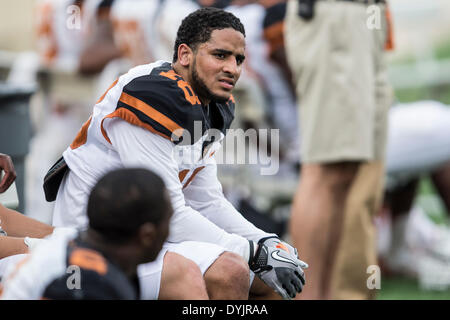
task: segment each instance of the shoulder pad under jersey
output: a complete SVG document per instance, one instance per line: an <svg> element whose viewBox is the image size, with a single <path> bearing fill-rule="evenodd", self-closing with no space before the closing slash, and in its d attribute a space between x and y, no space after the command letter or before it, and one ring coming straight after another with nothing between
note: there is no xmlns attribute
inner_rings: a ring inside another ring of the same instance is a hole
<svg viewBox="0 0 450 320"><path fill-rule="evenodd" d="M203 135L206 130L211 127L205 116L201 102L189 84L179 75L175 73L170 63L165 63L153 69L150 74L138 77L132 80L124 87L115 112L119 116L131 123L143 127L176 143L182 142L179 138L183 136L185 130L189 131L192 143ZM226 103L217 104L219 112L213 122L218 124L217 129L224 131L229 128L234 116L234 98L231 97ZM202 132L196 132L200 127Z"/></svg>
<svg viewBox="0 0 450 320"><path fill-rule="evenodd" d="M170 63L165 63L153 69L150 74L137 77L124 86L123 91L117 105L116 112L120 111L120 116L129 122L148 129L153 132L170 139L174 136L180 137L184 130L194 131L194 121L203 121L202 105L199 99L190 86L183 78L174 72Z"/></svg>

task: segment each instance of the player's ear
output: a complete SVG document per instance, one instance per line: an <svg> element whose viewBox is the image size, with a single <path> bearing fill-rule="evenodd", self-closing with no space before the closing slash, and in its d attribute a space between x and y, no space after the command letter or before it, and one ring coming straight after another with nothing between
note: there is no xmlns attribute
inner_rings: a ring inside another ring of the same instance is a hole
<svg viewBox="0 0 450 320"><path fill-rule="evenodd" d="M149 222L142 224L139 229L139 236L140 242L143 246L147 247L151 247L154 244L157 234L156 226L153 224Z"/></svg>
<svg viewBox="0 0 450 320"><path fill-rule="evenodd" d="M193 52L191 48L186 44L182 44L178 46L178 59L180 64L184 67L189 67L193 58Z"/></svg>

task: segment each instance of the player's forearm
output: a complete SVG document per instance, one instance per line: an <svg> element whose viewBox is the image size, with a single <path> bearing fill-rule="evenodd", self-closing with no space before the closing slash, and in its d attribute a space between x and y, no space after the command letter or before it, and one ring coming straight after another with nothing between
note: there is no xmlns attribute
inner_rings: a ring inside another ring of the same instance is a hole
<svg viewBox="0 0 450 320"><path fill-rule="evenodd" d="M270 234L258 228L253 224L242 216L229 202L224 199L220 201L213 201L210 203L204 203L203 207L193 208L200 212L204 216L213 223L226 231L226 232L239 235L246 239L255 241L256 243L259 239L275 234Z"/></svg>
<svg viewBox="0 0 450 320"><path fill-rule="evenodd" d="M12 210L0 205L0 224L2 228L7 234L8 236L15 237L24 237L26 236L34 238L42 238L52 233L54 228L52 226L48 225L26 216L16 211Z"/></svg>
<svg viewBox="0 0 450 320"><path fill-rule="evenodd" d="M258 228L240 214L228 200L224 197L220 183L217 177L216 165L212 163L199 173L189 186L184 191L186 204L198 212L213 223L229 233L239 235L249 240L257 241L262 238L271 235Z"/></svg>
<svg viewBox="0 0 450 320"><path fill-rule="evenodd" d="M163 138L144 129L127 123L121 120L113 120L104 124L112 144L116 148L121 158L123 164L130 167L141 166L148 168L160 176L164 181L170 196L174 212L171 220L169 242L196 241L200 241L214 243L223 247L244 257L249 255L249 245L248 240L236 234L232 234L228 233L193 209L185 204L185 197L182 191L182 187L178 175L178 166L173 157L173 143ZM193 182L201 177L198 175ZM141 142L145 140L145 144Z"/></svg>
<svg viewBox="0 0 450 320"><path fill-rule="evenodd" d="M196 241L212 243L223 247L229 251L237 254L248 260L249 252L249 244L248 240L236 234L232 234L227 232L216 225L188 206L182 208L176 208L171 220L170 229L170 233L167 241L176 243L186 241Z"/></svg>
<svg viewBox="0 0 450 320"><path fill-rule="evenodd" d="M20 238L5 236L0 236L0 259L10 256L18 254L21 254L28 253L28 248L24 241L24 238Z"/></svg>

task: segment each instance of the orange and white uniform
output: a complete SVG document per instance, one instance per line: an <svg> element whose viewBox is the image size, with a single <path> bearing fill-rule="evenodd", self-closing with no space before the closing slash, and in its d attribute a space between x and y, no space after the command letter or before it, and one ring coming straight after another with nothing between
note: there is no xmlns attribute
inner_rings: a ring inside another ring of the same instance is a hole
<svg viewBox="0 0 450 320"><path fill-rule="evenodd" d="M257 228L243 217L224 197L217 175L217 168L214 154L220 147L221 142L234 117L234 102L232 98L226 103L210 103L208 113L190 86L176 73L169 62L159 61L154 63L135 67L117 79L95 106L91 117L85 124L72 144L62 155L71 171L65 175L57 195L53 219L54 226L86 228L88 222L85 211L90 190L101 177L110 170L121 167L145 167L160 175L163 179L169 192L174 210L167 242L178 244L188 241L198 241L214 247L215 256L212 260L205 250L198 251L198 246L186 252L196 255L192 259L200 265L205 258L211 263L225 250L237 253L248 260L250 253L249 241L257 241L269 234Z"/></svg>
<svg viewBox="0 0 450 320"><path fill-rule="evenodd" d="M5 280L2 284L3 291L0 296L4 300L27 300L46 299L69 300L102 300L106 299L123 300L134 300L138 298L139 290L116 264L109 260L100 252L96 250L76 236L76 232L72 231L67 234L54 236L46 242L33 249L22 261L11 267L5 276Z"/></svg>

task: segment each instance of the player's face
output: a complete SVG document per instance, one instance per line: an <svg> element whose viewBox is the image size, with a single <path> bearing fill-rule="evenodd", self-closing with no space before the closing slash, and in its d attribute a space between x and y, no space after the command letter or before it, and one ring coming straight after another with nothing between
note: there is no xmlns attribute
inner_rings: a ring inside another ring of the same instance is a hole
<svg viewBox="0 0 450 320"><path fill-rule="evenodd" d="M192 87L203 103L209 103L210 99L220 102L224 102L228 100L236 83L240 76L244 59L245 45L245 39L243 34L231 28L216 30L212 31L210 40L198 46L190 70L190 78Z"/></svg>

